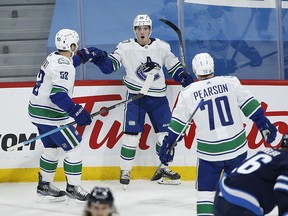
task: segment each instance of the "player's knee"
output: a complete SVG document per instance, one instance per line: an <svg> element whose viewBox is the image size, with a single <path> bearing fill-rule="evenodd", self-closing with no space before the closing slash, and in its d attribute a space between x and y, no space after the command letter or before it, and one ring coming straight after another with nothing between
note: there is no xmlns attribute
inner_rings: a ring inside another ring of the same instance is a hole
<svg viewBox="0 0 288 216"><path fill-rule="evenodd" d="M74 148L68 151L66 151L66 155L65 160L73 162L71 161L73 161L77 162L82 160L82 159L81 155L82 151L81 145L79 145Z"/></svg>
<svg viewBox="0 0 288 216"><path fill-rule="evenodd" d="M57 161L59 158L59 149L57 148L44 148L42 156L43 157L48 160L53 161Z"/></svg>
<svg viewBox="0 0 288 216"><path fill-rule="evenodd" d="M130 146L132 146L136 147L138 145L141 134L141 133L131 135L133 134L130 134L124 133L122 137L122 141L123 145Z"/></svg>

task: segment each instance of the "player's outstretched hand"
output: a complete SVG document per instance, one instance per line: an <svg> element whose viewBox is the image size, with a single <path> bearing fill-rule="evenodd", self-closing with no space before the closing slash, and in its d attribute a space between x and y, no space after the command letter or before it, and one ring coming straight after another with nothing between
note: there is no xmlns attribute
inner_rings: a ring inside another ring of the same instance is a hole
<svg viewBox="0 0 288 216"><path fill-rule="evenodd" d="M88 48L84 48L80 50L77 51L77 55L79 56L83 64L84 64L88 61L92 59L95 54L94 53L95 49L96 50L98 49L94 47L90 47Z"/></svg>
<svg viewBox="0 0 288 216"><path fill-rule="evenodd" d="M262 136L265 140L267 143L271 143L275 140L277 132L277 130L275 126L270 122L268 118L265 117L265 121L262 123L258 125L257 124L256 122L256 124L259 130L260 131Z"/></svg>
<svg viewBox="0 0 288 216"><path fill-rule="evenodd" d="M171 150L170 150L172 143L169 143L166 135L165 137L159 151L159 156L161 163L167 166L168 166L168 163L173 161L175 150L175 148L174 148Z"/></svg>
<svg viewBox="0 0 288 216"><path fill-rule="evenodd" d="M89 114L88 113L81 105L77 104L76 104L69 113L69 116L75 119L76 123L80 126L89 125L91 124L92 120Z"/></svg>
<svg viewBox="0 0 288 216"><path fill-rule="evenodd" d="M77 54L80 58L83 64L87 62L88 61L92 62L98 66L104 64L107 57L107 52L104 51L94 47L90 47L88 48L84 48L80 50L77 51Z"/></svg>

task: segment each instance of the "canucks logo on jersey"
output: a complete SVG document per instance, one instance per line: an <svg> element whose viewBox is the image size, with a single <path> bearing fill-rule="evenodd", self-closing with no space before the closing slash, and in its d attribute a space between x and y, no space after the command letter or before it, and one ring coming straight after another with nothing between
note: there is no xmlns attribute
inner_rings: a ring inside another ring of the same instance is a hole
<svg viewBox="0 0 288 216"><path fill-rule="evenodd" d="M159 70L161 69L161 67L157 62L153 62L151 59L151 57L147 56L147 61L145 63L141 63L141 64L136 70L136 75L142 80L146 80L146 76L145 73L149 72L154 69ZM159 73L158 73L154 75L154 81L160 78L160 77Z"/></svg>

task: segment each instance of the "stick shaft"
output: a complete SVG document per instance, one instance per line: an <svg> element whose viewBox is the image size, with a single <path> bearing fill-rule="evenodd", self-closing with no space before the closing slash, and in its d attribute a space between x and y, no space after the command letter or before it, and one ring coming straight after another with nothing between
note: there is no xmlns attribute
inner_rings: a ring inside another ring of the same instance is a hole
<svg viewBox="0 0 288 216"><path fill-rule="evenodd" d="M67 124L56 128L43 134L31 139L25 141L16 145L12 146L7 150L12 151L24 145L26 145L30 144L30 143L38 140L48 136L76 124L76 121L74 121ZM132 101L136 100L146 95L140 93L132 97L131 98L106 108L96 112L90 115L91 119L92 118L100 114L104 113L117 107L128 103Z"/></svg>
<svg viewBox="0 0 288 216"><path fill-rule="evenodd" d="M192 121L195 114L199 108L200 108L204 101L204 99L200 99L202 100L200 101L191 115L183 128L180 133L177 137L175 141L173 143L170 148L170 151L175 147L178 141L183 134L186 130L189 124L191 124Z"/></svg>
<svg viewBox="0 0 288 216"><path fill-rule="evenodd" d="M182 33L180 29L173 23L168 20L161 18L159 20L167 25L173 29L177 34L179 42L180 54L181 58L181 62L184 68L186 68L185 52L183 42Z"/></svg>

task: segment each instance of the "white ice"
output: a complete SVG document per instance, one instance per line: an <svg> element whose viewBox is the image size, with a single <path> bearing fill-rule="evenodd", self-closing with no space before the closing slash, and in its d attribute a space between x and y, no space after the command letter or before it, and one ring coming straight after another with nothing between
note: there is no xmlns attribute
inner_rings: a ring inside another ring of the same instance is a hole
<svg viewBox="0 0 288 216"><path fill-rule="evenodd" d="M186 216L192 216L196 215L196 191L194 188L195 183L192 181L183 181L181 185L176 186L168 185L158 185L157 183L146 180L132 180L126 191L124 191L118 181L83 181L82 185L85 189L90 191L95 186L106 186L110 187L115 198L115 203L121 216L173 216L177 215ZM36 187L38 183L2 183L0 186L0 215L3 216L56 216L81 216L85 205L72 202L48 203L41 203L37 202ZM65 188L65 182L56 182L55 185L61 189ZM268 216L277 216L277 210L276 209Z"/></svg>

